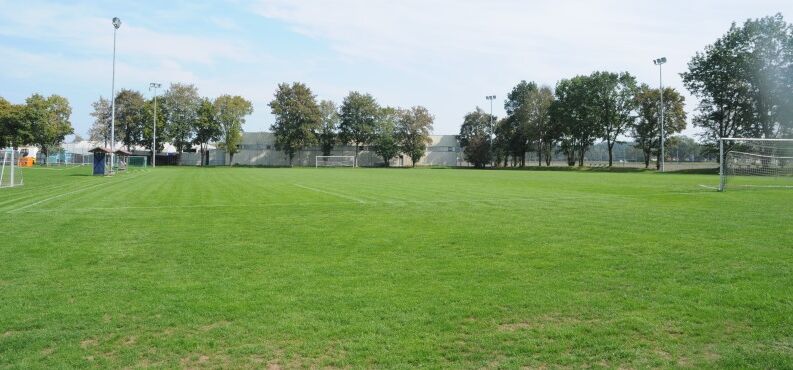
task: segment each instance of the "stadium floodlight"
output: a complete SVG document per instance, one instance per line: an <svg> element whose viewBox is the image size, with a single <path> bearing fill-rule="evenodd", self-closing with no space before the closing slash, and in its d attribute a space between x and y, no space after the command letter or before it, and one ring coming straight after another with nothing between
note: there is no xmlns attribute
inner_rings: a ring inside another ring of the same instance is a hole
<svg viewBox="0 0 793 370"><path fill-rule="evenodd" d="M659 67L659 75L660 97L660 123L659 121L660 129L660 149L661 153L660 160L660 171L663 172L665 171L665 138L664 115L663 93L662 70L662 65L667 62L667 57L661 57L653 60L654 64Z"/></svg>
<svg viewBox="0 0 793 370"><path fill-rule="evenodd" d="M121 25L121 20L117 17L112 18L112 23L114 27L113 40L113 53L112 72L111 95L111 162L110 173L113 174L113 165L115 161L115 137L114 133L115 119L115 78L116 44L116 34Z"/></svg>
<svg viewBox="0 0 793 370"><path fill-rule="evenodd" d="M154 115L153 132L152 155L152 168L156 167L156 137L157 133L156 129L157 123L157 90L161 87L160 83L153 82L149 84L149 90L154 90Z"/></svg>
<svg viewBox="0 0 793 370"><path fill-rule="evenodd" d="M489 95L484 98L490 101L490 135L488 135L489 138L490 136L490 140L493 140L493 137L491 135L493 135L493 131L495 131L493 125L493 101L497 99L495 95Z"/></svg>

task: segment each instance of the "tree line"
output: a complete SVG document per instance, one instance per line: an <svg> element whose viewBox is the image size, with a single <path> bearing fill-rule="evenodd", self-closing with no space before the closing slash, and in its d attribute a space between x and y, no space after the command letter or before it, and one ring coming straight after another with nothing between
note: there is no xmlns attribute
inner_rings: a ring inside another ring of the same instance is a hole
<svg viewBox="0 0 793 370"><path fill-rule="evenodd" d="M644 153L645 166L649 167L650 157L661 158L660 110L661 90L637 83L636 78L627 72L598 72L560 80L554 88L524 81L517 84L504 101L506 116L500 119L478 108L464 116L459 136L465 159L477 167L494 166L525 166L525 153L537 153L538 165L549 165L554 151L565 155L569 166L583 166L585 152L597 141L603 141L608 149L609 166L613 165L613 148L622 138L631 137L635 146ZM688 64L688 71L681 74L685 87L701 100L692 123L703 130L702 138L710 152L714 151L719 138L740 136L767 138L790 137L793 133L793 28L778 15L746 21L741 27L734 23L726 34L694 56ZM685 99L677 90L668 87L663 89L664 132L669 137L686 129ZM667 140L665 149L674 143Z"/></svg>
<svg viewBox="0 0 793 370"><path fill-rule="evenodd" d="M154 129L155 123L157 128L157 151L162 151L164 142L170 142L180 154L188 150L197 145L201 154L201 164L206 165L209 159L208 143L218 143L218 147L226 151L230 157L230 162L239 149L246 117L253 113L252 103L243 97L225 94L213 99L201 97L196 87L192 84L172 83L169 87L157 100L156 115L154 97L146 99L142 93L129 89L121 89L115 96L115 138L130 150L134 146L139 146L152 151ZM111 101L102 97L92 104L94 121L89 131L89 139L107 144L111 142Z"/></svg>
<svg viewBox="0 0 793 370"><path fill-rule="evenodd" d="M45 156L44 163L50 151L57 148L67 135L71 135L74 131L70 121L71 111L71 106L66 98L58 95L45 96L38 94L33 94L25 100L25 104L13 104L0 96L0 148L33 145L37 146Z"/></svg>
<svg viewBox="0 0 793 370"><path fill-rule="evenodd" d="M385 166L389 166L389 161L401 154L410 156L413 167L426 152L427 145L431 143L430 136L434 119L433 115L423 106L404 108L381 106L372 95L355 91L349 93L343 100L340 106L329 100L323 100L319 102L309 87L299 82L279 84L273 99L269 104L276 122L270 127L276 139L275 146L288 157L290 165L297 152L307 147L318 146L324 155L330 155L335 146L342 145L354 145L356 161L361 147L367 147L383 159Z"/></svg>

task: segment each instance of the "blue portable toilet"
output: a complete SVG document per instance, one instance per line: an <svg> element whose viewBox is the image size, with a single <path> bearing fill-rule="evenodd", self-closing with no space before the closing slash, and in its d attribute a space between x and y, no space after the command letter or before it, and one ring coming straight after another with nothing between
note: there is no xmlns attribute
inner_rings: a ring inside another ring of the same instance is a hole
<svg viewBox="0 0 793 370"><path fill-rule="evenodd" d="M98 176L102 176L108 174L107 168L107 164L110 157L107 155L111 153L110 149L99 147L89 150L89 152L93 153L93 175Z"/></svg>

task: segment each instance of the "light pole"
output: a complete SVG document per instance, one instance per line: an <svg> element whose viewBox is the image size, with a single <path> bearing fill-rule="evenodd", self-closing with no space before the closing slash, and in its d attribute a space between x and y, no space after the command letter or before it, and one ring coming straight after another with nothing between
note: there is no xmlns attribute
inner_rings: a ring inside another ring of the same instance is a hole
<svg viewBox="0 0 793 370"><path fill-rule="evenodd" d="M117 30L121 25L121 20L117 17L115 17L111 20L114 27L113 56L112 73L111 112L111 158L110 173L113 174L113 167L115 158L115 138L114 134L115 118L115 71L116 49L116 36Z"/></svg>
<svg viewBox="0 0 793 370"><path fill-rule="evenodd" d="M157 120L157 89L161 87L160 83L151 82L149 86L149 90L154 90L154 115L153 132L152 155L152 168L156 167L156 138L157 130L156 132Z"/></svg>
<svg viewBox="0 0 793 370"><path fill-rule="evenodd" d="M657 59L653 60L654 64L659 67L659 74L660 96L660 149L661 153L660 160L660 171L663 172L665 171L665 140L664 117L663 92L662 71L662 65L667 62L667 57L662 57Z"/></svg>
<svg viewBox="0 0 793 370"><path fill-rule="evenodd" d="M496 98L496 96L494 95L489 95L485 97L490 103L490 132L488 135L489 141L490 139L491 150L493 150L492 146L493 144L493 140L494 128L493 117L494 119L493 112L493 102Z"/></svg>

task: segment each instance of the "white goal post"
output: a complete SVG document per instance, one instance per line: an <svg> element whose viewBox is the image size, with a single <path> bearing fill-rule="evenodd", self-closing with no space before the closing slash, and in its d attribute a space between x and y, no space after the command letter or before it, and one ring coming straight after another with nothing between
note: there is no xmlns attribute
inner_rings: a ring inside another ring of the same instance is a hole
<svg viewBox="0 0 793 370"><path fill-rule="evenodd" d="M17 164L18 157L13 148L2 149L2 163L0 163L0 188L13 187L23 185L23 180L21 172L18 171Z"/></svg>
<svg viewBox="0 0 793 370"><path fill-rule="evenodd" d="M315 167L356 167L356 156L315 156Z"/></svg>
<svg viewBox="0 0 793 370"><path fill-rule="evenodd" d="M721 138L719 142L720 174L719 191L724 191L727 187L734 188L793 188L793 139L732 138Z"/></svg>

